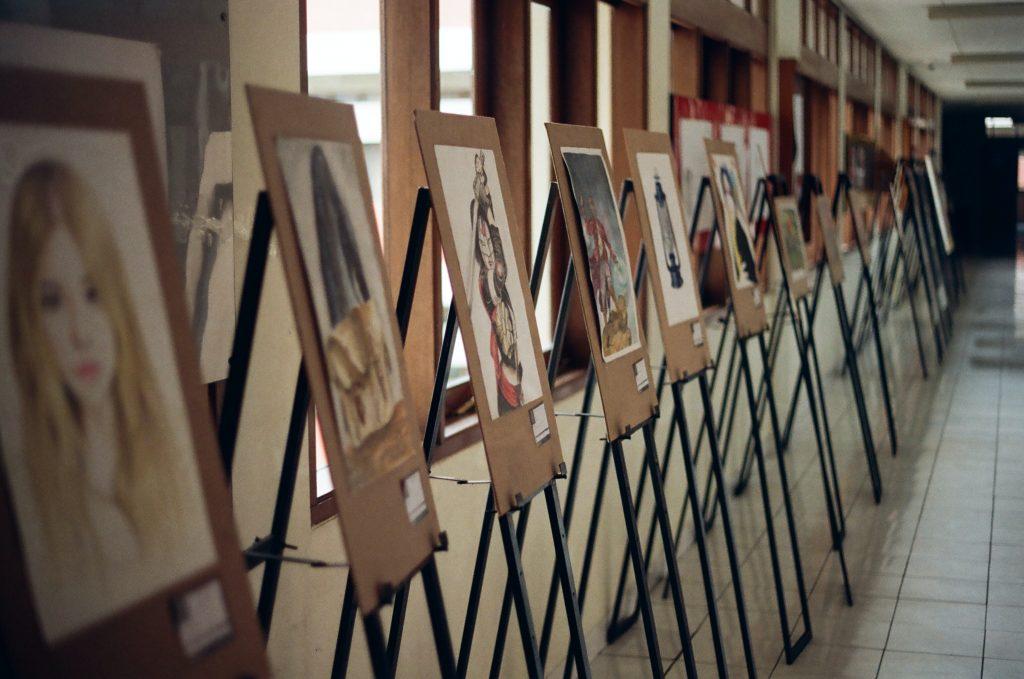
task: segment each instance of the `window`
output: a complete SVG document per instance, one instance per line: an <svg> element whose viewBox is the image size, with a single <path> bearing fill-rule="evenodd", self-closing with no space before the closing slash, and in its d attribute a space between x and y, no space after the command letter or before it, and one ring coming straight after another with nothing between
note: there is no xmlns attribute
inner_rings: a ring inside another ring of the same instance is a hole
<svg viewBox="0 0 1024 679"><path fill-rule="evenodd" d="M551 117L551 65L550 52L551 8L533 1L530 8L530 122L530 217L531 253L535 254L539 246L540 232L540 221L545 213L552 176L552 165L545 124ZM552 297L551 264L550 255L545 262L541 286L536 299L536 315L542 347L546 351L550 349L553 338L554 315L556 311Z"/></svg>
<svg viewBox="0 0 1024 679"><path fill-rule="evenodd" d="M380 2L342 3L331 0L306 0L306 89L310 95L350 103L354 106L360 136L364 149L378 227L382 228L383 161L382 156L382 90L380 60ZM313 522L319 522L334 515L333 485L319 422L312 408L309 423L311 473L310 478Z"/></svg>

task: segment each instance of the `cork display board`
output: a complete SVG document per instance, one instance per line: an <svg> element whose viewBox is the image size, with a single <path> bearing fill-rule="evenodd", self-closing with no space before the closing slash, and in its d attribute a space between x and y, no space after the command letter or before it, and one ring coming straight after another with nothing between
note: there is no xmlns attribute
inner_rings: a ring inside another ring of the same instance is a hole
<svg viewBox="0 0 1024 679"><path fill-rule="evenodd" d="M773 221L776 228L775 236L779 243L782 256L780 257L792 299L797 300L809 294L813 288L811 269L808 263L799 208L795 196L780 196L772 199Z"/></svg>
<svg viewBox="0 0 1024 679"><path fill-rule="evenodd" d="M438 544L440 531L422 448L421 431L413 416L393 300L385 272L365 161L352 106L296 94L248 86L247 91L260 156L312 397L318 412L336 496L340 526L359 605L364 615L377 609L388 592L416 573Z"/></svg>
<svg viewBox="0 0 1024 679"><path fill-rule="evenodd" d="M0 90L19 95L0 98L0 139L5 167L0 183L0 375L0 550L0 627L7 661L16 676L267 676L268 669L259 630L189 324L160 160L142 83L2 67Z"/></svg>
<svg viewBox="0 0 1024 679"><path fill-rule="evenodd" d="M532 297L524 252L525 235L515 213L510 185L494 119L417 110L415 122L440 240L452 285L455 308L459 320L497 511L502 515L537 493L558 474L563 460Z"/></svg>
<svg viewBox="0 0 1024 679"><path fill-rule="evenodd" d="M844 278L844 268L839 241L839 235L832 213L831 202L825 194L818 193L813 196L813 202L816 220L824 246L825 257L832 285L841 285Z"/></svg>
<svg viewBox="0 0 1024 679"><path fill-rule="evenodd" d="M743 338L757 334L767 329L768 323L757 275L757 256L753 232L747 218L748 213L744 188L740 182L735 148L733 144L719 140L707 139L705 145L711 174L710 178L725 269L739 336Z"/></svg>
<svg viewBox="0 0 1024 679"><path fill-rule="evenodd" d="M698 280L689 243L687 223L683 215L687 213L683 208L671 139L668 134L626 128L624 136L643 241L648 257L648 277L657 311L669 375L673 381L684 380L713 365L703 319Z"/></svg>
<svg viewBox="0 0 1024 679"><path fill-rule="evenodd" d="M649 360L637 311L637 303L633 289L633 270L629 260L623 229L610 179L608 158L601 129L591 127L546 123L552 157L587 335L603 406L608 438L612 440L623 437L657 413L657 404L651 379Z"/></svg>

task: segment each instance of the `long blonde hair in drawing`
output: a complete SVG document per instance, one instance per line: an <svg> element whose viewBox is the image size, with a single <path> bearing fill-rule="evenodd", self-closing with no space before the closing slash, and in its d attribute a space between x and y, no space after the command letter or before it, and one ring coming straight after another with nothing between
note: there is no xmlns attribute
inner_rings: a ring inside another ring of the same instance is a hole
<svg viewBox="0 0 1024 679"><path fill-rule="evenodd" d="M116 468L111 501L126 521L143 560L159 559L165 551L161 546L178 544L182 529L175 510L181 483L175 461L181 458L165 419L158 386L129 294L128 285L110 227L92 192L72 169L55 161L41 161L28 168L15 186L10 217L9 251L11 255L8 276L8 317L15 374L21 398L24 458L47 550L61 578L104 578L106 558L97 545L102 526L92 525L88 508L83 407L63 378L55 350L42 325L42 313L37 290L41 258L50 239L58 229L66 228L80 255L89 281L114 335L113 373L108 386L116 433Z"/></svg>

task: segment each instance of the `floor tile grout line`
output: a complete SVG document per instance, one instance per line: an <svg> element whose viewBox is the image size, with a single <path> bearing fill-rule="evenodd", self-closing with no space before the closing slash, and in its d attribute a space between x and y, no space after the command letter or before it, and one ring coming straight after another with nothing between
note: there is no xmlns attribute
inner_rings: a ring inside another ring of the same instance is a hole
<svg viewBox="0 0 1024 679"><path fill-rule="evenodd" d="M995 446L993 466L993 480L991 504L990 529L988 559L988 565L986 583L985 607L981 667L981 677L984 678L988 628L987 625L990 601L992 562L995 522L996 487L998 472L999 456L1000 428L1002 412L1002 399L1003 381L1005 374L1005 366L1001 366L999 373L999 384L998 395ZM1000 351L1005 359L1006 349L1005 335Z"/></svg>
<svg viewBox="0 0 1024 679"><path fill-rule="evenodd" d="M913 546L916 541L918 532L927 501L928 494L930 490L941 447L943 436L941 434L934 447L932 461L927 484L916 522L910 550L907 555L896 596L896 604L889 622L889 628L875 674L876 679L880 677L882 667L887 653L896 614L899 608L900 598L913 552ZM950 413L952 409L953 402L951 398L946 405L946 412L943 421L943 434L948 425ZM954 386L960 379L960 366L956 366ZM948 373L937 371L931 374L935 377L936 382L940 382L940 376Z"/></svg>

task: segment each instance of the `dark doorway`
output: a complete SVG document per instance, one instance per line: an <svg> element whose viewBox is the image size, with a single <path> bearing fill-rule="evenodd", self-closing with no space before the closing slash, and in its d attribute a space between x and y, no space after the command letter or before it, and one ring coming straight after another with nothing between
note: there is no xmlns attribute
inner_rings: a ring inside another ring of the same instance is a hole
<svg viewBox="0 0 1024 679"><path fill-rule="evenodd" d="M1024 122L1024 106L972 105L945 104L943 108L942 123L942 170L950 203L951 219L958 248L962 253L986 256L1012 256L1016 252L1019 196L1018 185L1018 162L1024 139L1012 135L1012 130L994 134L986 126L986 118L1012 118L1015 124Z"/></svg>

